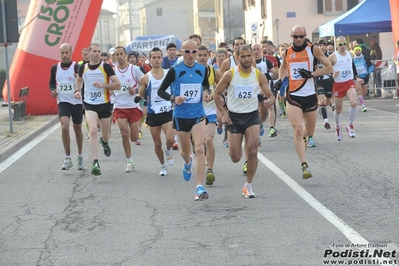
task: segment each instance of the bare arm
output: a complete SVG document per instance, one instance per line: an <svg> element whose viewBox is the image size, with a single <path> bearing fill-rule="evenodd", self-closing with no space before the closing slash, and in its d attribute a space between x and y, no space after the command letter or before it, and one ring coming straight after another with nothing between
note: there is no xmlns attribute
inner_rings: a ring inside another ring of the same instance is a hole
<svg viewBox="0 0 399 266"><path fill-rule="evenodd" d="M274 67L270 69L270 73L271 71L272 73L273 74L271 78L274 80L278 78L279 74L279 72L277 68L275 67Z"/></svg>
<svg viewBox="0 0 399 266"><path fill-rule="evenodd" d="M140 85L139 89L138 94L141 98L144 98L146 89L148 85L148 75L147 74L143 75L140 79Z"/></svg>
<svg viewBox="0 0 399 266"><path fill-rule="evenodd" d="M115 74L114 76L110 76L110 80L113 81L108 84L104 84L104 88L106 89L113 90L119 90L121 89L121 85L119 81L119 80Z"/></svg>
<svg viewBox="0 0 399 266"><path fill-rule="evenodd" d="M280 67L279 74L278 78L280 79L284 79L288 74L288 67L287 63L285 59L286 55L286 52L283 52L282 57L282 62Z"/></svg>
<svg viewBox="0 0 399 266"><path fill-rule="evenodd" d="M268 98L266 99L264 99L263 102L266 106L267 109L271 107L274 103L275 102L275 98L269 86L269 85L268 81L266 77L263 73L259 73L259 84L261 88L262 93Z"/></svg>
<svg viewBox="0 0 399 266"><path fill-rule="evenodd" d="M231 73L232 72L228 71L224 73L217 86L215 90L214 99L216 105L222 116L225 114L226 114L226 110L224 107L224 100L222 95L224 94L226 89L230 84L232 77Z"/></svg>

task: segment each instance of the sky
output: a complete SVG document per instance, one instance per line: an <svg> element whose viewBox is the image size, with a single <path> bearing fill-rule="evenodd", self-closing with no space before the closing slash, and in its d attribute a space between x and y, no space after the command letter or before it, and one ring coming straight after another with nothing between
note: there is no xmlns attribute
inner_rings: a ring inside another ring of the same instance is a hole
<svg viewBox="0 0 399 266"><path fill-rule="evenodd" d="M117 0L103 0L102 8L105 9L107 9L113 12L115 12L115 1Z"/></svg>

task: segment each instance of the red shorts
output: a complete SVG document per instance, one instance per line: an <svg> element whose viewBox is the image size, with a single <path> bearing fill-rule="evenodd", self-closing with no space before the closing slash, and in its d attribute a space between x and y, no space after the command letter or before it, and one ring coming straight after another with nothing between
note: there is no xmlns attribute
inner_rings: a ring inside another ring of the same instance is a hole
<svg viewBox="0 0 399 266"><path fill-rule="evenodd" d="M141 110L137 108L125 108L127 109L119 108L115 108L113 113L114 119L117 119L122 118L127 119L129 123L133 123L139 121L141 118L143 114L142 110Z"/></svg>
<svg viewBox="0 0 399 266"><path fill-rule="evenodd" d="M347 91L352 88L355 88L355 84L354 80L349 80L347 81L339 83L335 82L334 81L333 88L333 92L334 96L338 98L342 98L346 96Z"/></svg>

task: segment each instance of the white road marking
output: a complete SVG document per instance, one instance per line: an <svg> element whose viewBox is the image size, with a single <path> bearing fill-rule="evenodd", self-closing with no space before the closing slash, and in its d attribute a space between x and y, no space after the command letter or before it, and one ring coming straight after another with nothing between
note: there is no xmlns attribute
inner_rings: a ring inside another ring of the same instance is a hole
<svg viewBox="0 0 399 266"><path fill-rule="evenodd" d="M45 131L36 137L26 145L24 146L19 150L4 161L4 162L0 163L0 173L1 173L5 170L11 165L19 159L30 150L46 138L59 127L59 123L57 123L57 124L50 128Z"/></svg>
<svg viewBox="0 0 399 266"><path fill-rule="evenodd" d="M318 201L290 177L269 160L265 157L262 154L258 153L258 159L267 167L273 172L283 181L306 202L337 228L339 230L343 233L345 237L353 243L360 244L368 244L369 242L348 225Z"/></svg>

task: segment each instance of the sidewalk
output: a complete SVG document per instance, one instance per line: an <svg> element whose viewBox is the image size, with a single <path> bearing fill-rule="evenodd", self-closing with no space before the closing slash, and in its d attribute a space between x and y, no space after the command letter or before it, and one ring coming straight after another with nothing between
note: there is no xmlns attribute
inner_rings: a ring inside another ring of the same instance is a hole
<svg viewBox="0 0 399 266"><path fill-rule="evenodd" d="M12 121L13 133L10 133L10 128L8 107L2 107L1 104L5 102L0 100L0 162L4 160L41 133L52 126L58 122L58 115L49 115L27 116L19 121Z"/></svg>

